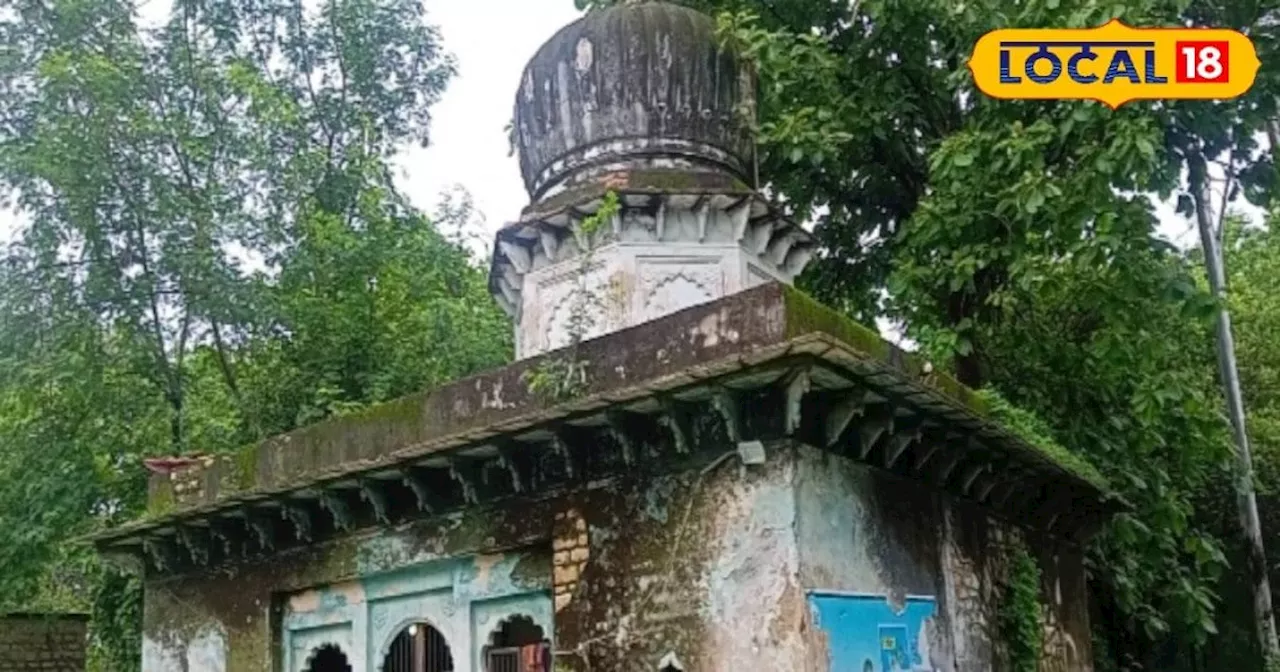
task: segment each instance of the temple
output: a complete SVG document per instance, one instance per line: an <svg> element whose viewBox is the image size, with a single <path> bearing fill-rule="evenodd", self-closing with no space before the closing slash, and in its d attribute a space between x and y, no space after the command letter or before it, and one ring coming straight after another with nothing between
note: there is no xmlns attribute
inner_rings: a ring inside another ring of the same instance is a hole
<svg viewBox="0 0 1280 672"><path fill-rule="evenodd" d="M1090 465L1031 443L1003 428L979 395L790 286L815 252L815 240L761 194L754 149L755 79L749 67L718 43L710 17L673 5L650 1L594 11L561 30L534 55L516 89L515 134L530 205L496 236L489 286L514 323L517 361L508 366L270 439L240 452L151 463L147 514L93 538L102 554L139 572L145 581L143 670L328 672L773 671L1007 670L1017 622L1034 624L1042 672L1093 670L1082 545L1120 505ZM1037 588L1037 607L1018 606L1011 587L1029 575Z"/></svg>

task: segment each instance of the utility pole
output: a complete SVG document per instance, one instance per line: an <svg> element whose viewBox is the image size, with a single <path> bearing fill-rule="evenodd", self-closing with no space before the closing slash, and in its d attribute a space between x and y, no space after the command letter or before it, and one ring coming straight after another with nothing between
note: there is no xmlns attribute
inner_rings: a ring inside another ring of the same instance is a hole
<svg viewBox="0 0 1280 672"><path fill-rule="evenodd" d="M1206 270L1211 291L1218 303L1216 325L1217 357L1236 448L1235 486L1240 527L1247 546L1248 562L1247 573L1250 580L1253 606L1259 644L1268 663L1280 660L1280 646L1274 619L1270 586L1254 485L1254 474L1245 420L1245 412L1239 379L1233 335L1226 299L1226 284L1220 232L1225 219L1227 200L1225 196L1215 225L1207 166L1202 154L1190 160L1190 185L1194 201L1196 218L1204 253ZM1229 194L1232 187L1231 165L1227 166L1225 193Z"/></svg>

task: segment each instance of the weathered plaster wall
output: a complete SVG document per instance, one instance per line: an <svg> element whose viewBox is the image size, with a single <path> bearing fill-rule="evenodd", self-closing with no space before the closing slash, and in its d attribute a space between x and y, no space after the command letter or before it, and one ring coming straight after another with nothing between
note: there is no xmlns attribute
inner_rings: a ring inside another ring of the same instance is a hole
<svg viewBox="0 0 1280 672"><path fill-rule="evenodd" d="M282 622L283 668L291 672L305 670L311 654L325 644L337 645L348 657L353 672L380 670L397 635L412 624L427 622L444 636L458 670L481 669L483 650L502 621L516 615L528 617L549 635L553 631L547 555L539 550L533 551L478 555L417 565L394 571L362 576L358 579L297 592L287 597Z"/></svg>
<svg viewBox="0 0 1280 672"><path fill-rule="evenodd" d="M144 669L202 672L299 668L298 661L317 646L331 642L350 652L353 672L373 670L391 636L414 615L426 615L448 639L458 664L475 656L484 643L480 636L511 610L532 615L551 634L561 669L655 670L668 655L690 670L803 669L805 601L799 583L791 451L778 449L764 466L743 467L736 457L669 475L639 475L538 502L523 502L485 514L437 520L352 538L242 567L233 573L147 582Z"/></svg>
<svg viewBox="0 0 1280 672"><path fill-rule="evenodd" d="M446 576L452 604L470 605L446 626L470 633L465 620L475 616L477 626L485 626L503 600L541 595L549 618L550 609L550 523L555 512L550 502L522 502L482 513L442 517L356 535L207 573L148 580L145 585L143 667L147 671L225 672L283 670L286 661L286 621L298 631L300 641L310 639L323 644L328 637L347 637L351 645L371 631L349 618L343 626L342 613L349 611L361 612L360 620L378 617L377 604L394 605L396 596L412 600L432 592L429 583ZM456 656L467 661L469 642L451 640ZM420 571L407 575L394 571L415 566ZM363 661L353 660L353 672L365 669ZM440 564L453 557L457 562Z"/></svg>
<svg viewBox="0 0 1280 672"><path fill-rule="evenodd" d="M1008 550L1021 531L925 487L806 446L770 444L765 464L745 467L734 453L663 475L641 473L532 501L358 535L241 567L234 573L147 582L145 669L202 671L297 670L297 658L322 643L335 642L351 653L353 672L376 669L391 636L415 617L427 617L448 639L460 668L466 660L477 666L485 635L509 612L532 615L553 640L558 670L656 671L663 661L678 661L682 669L712 672L749 669L865 672L861 662L872 659L874 671L888 670L894 659L912 664L906 669L969 672L1005 669L998 631ZM1091 670L1082 560L1077 552L1048 540L1030 541L1041 568L1046 672Z"/></svg>
<svg viewBox="0 0 1280 672"><path fill-rule="evenodd" d="M796 448L797 533L801 584L809 594L820 650L815 655L859 671L869 658L876 672L889 669L883 658L888 647L910 659L912 670L974 672L1006 669L1000 641L1002 591L1013 543L1023 538L1021 530L920 485L808 447ZM1046 629L1042 672L1086 672L1092 669L1083 563L1078 551L1052 540L1037 538L1026 543L1036 556L1041 572L1041 619Z"/></svg>
<svg viewBox="0 0 1280 672"><path fill-rule="evenodd" d="M792 488L794 467L788 450L770 451L766 465L743 467L736 457L679 474L651 480L639 478L616 489L593 491L572 499L564 536L571 536L574 516L582 516L590 542L590 557L575 576L575 586L567 599L557 596L557 665L572 670L658 670L663 660L678 660L686 671L802 670L806 646L801 630L805 609L798 582L798 558L795 546L796 502Z"/></svg>

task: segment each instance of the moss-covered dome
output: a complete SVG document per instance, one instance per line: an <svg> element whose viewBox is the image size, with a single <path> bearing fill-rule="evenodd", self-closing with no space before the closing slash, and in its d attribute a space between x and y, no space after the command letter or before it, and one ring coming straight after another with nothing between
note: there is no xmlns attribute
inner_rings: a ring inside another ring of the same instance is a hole
<svg viewBox="0 0 1280 672"><path fill-rule="evenodd" d="M748 68L717 42L713 19L694 10L662 2L628 3L590 13L564 28L542 46L526 67L515 104L515 128L522 173L530 196L536 200L591 176L633 168L662 168L729 173L744 180L749 174L752 146L747 124L754 113L755 82Z"/></svg>

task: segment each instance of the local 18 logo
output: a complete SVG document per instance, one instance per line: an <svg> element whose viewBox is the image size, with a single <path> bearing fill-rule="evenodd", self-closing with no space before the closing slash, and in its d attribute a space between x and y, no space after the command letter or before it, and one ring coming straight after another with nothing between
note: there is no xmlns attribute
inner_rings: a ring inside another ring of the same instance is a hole
<svg viewBox="0 0 1280 672"><path fill-rule="evenodd" d="M1244 94L1252 85L1260 64L1253 44L1246 36L1234 30L1195 28L1135 28L1116 20L1094 29L1002 29L989 32L978 41L968 64L978 89L989 96L1004 99L1095 99L1114 109L1129 101L1148 99L1230 99Z"/></svg>

